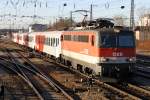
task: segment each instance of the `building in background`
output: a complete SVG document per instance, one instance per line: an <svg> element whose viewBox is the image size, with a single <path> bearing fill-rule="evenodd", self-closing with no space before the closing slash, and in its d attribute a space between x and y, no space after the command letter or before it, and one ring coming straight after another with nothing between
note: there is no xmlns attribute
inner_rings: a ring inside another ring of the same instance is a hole
<svg viewBox="0 0 150 100"><path fill-rule="evenodd" d="M47 25L43 24L33 24L29 26L29 32L39 32L46 31L48 29Z"/></svg>
<svg viewBox="0 0 150 100"><path fill-rule="evenodd" d="M144 14L146 15L142 16L138 22L139 25L137 26L135 31L136 33L136 39L140 41L150 41L150 14Z"/></svg>
<svg viewBox="0 0 150 100"><path fill-rule="evenodd" d="M144 15L140 18L139 23L138 21L139 26L150 26L150 14L146 14Z"/></svg>

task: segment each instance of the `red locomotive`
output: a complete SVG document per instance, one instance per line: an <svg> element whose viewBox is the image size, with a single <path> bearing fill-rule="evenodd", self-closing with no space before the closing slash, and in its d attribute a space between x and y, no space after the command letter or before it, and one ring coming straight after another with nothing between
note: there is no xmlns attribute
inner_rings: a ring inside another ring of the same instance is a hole
<svg viewBox="0 0 150 100"><path fill-rule="evenodd" d="M101 30L89 31L71 31L63 32L62 37L62 42L61 47L62 45L61 59L68 65L72 66L81 71L86 73L91 74L109 77L116 77L114 78L123 77L127 77L129 73L134 65L135 61L135 44L134 33L131 31L122 30L116 31L113 29L99 29Z"/></svg>

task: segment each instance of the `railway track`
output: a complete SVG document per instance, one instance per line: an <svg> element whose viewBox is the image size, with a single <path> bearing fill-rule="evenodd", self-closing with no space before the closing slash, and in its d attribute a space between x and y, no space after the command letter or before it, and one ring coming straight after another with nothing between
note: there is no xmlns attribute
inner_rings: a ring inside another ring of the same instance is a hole
<svg viewBox="0 0 150 100"><path fill-rule="evenodd" d="M3 66L2 65L1 63L0 66L0 86L3 86L4 88L3 94L1 89L1 93L0 100L15 100L22 99L26 99L31 100L28 98L36 98L33 100L37 100L39 99L35 97L37 97L36 94L33 93L32 89L25 84L24 85L24 81L21 78L16 75L18 74L16 74L11 71L5 68L7 67ZM27 95L24 95L25 94ZM31 95L28 95L29 94Z"/></svg>
<svg viewBox="0 0 150 100"><path fill-rule="evenodd" d="M15 67L11 64L7 62L9 61L4 61L4 60L0 62L1 67L2 67L18 75L19 77L19 78L23 79L21 75L20 76L20 72L19 74L13 67ZM13 88L8 86L8 81L7 83L8 79L7 79L6 83L5 81L5 86L6 86L8 91L12 93L16 90L13 90L17 88L17 87ZM34 94L33 95L37 95L34 93L32 93L34 91L30 90L31 91L32 91L30 94L30 95ZM21 88L18 84L18 88L20 88L21 91ZM35 99L33 100L40 100L37 98ZM13 96L14 98L15 96L12 95L14 95L16 94L11 95ZM26 91L22 92L25 93L25 92ZM26 87L28 87L27 85ZM18 90L18 92L19 92L19 91ZM38 96L36 96L36 97L37 97ZM16 99L17 98L15 98L15 99ZM18 97L18 99L19 99L19 98Z"/></svg>
<svg viewBox="0 0 150 100"><path fill-rule="evenodd" d="M136 62L137 60L137 64L141 64L146 66L150 66L150 56L142 55L137 54L136 57L137 57Z"/></svg>
<svg viewBox="0 0 150 100"><path fill-rule="evenodd" d="M139 76L141 76L145 78L148 78L149 80L150 76L149 73L150 75L150 66L149 68L150 64L150 56L142 55L137 54L136 66L135 67L133 70L133 73Z"/></svg>
<svg viewBox="0 0 150 100"><path fill-rule="evenodd" d="M94 94L98 94L101 95L104 99L104 97L110 99L114 99L112 98L119 99L131 99L136 100L141 98L138 98L127 93L122 91L107 84L99 81L99 80L94 79L93 83L94 82L96 84L93 84L97 86L93 86L97 88L93 89L94 90L94 92L99 91L105 91L103 92L96 93ZM64 80L69 81L69 82L70 83L71 83L73 82L69 80L71 80L73 80L74 83L75 84L76 82L74 81L77 80L78 81L78 85L79 85L79 80L81 79L86 80L90 79L90 77L81 73L77 71L72 69L68 69L68 67L63 65L59 63L57 63L57 65L59 65L59 67L56 67L56 65L55 66L56 71L57 69L56 73L53 74L53 77L58 80L58 82L61 83L65 83L63 84L66 88L67 86L67 84L68 82L63 82L65 81ZM61 77L63 73L63 77L65 76L65 79L64 78L63 81L60 81L59 82L60 78L55 77L57 73L58 77L59 76L58 74L59 72ZM79 76L79 75L83 77L76 79L74 79L74 80L73 79L69 79L69 77L78 76ZM87 90L85 89L84 89L80 87L81 88L77 87L79 88L76 88L76 92L79 93L78 96L80 94L80 93L81 92L77 90ZM42 70L49 75L49 72L45 71L44 69L48 69L44 67L44 68L43 70L41 67L41 71ZM69 70L69 74L70 74L72 75L64 75L64 73L68 73ZM64 70L62 70L63 68L61 67L60 66L60 65L63 66L64 68ZM51 64L52 62L53 61L49 61ZM79 96L81 99L82 97ZM55 63L56 64L55 61L53 63ZM68 88L72 89L69 87L68 87ZM91 90L92 90L92 88L90 88ZM53 70L54 70L54 68L52 69ZM66 72L62 72L64 71L65 71ZM74 89L73 87L72 90ZM92 91L91 91L90 92L92 93ZM31 62L30 60L29 62ZM60 73L59 71L60 69ZM71 74L73 73L73 75ZM68 84L69 86L70 84ZM82 84L81 86L83 86ZM49 68L51 69L50 67Z"/></svg>
<svg viewBox="0 0 150 100"><path fill-rule="evenodd" d="M94 98L95 95L96 97L95 98L103 99L107 99L107 98L103 96L99 91L98 93L96 88L100 89L101 90L97 85L93 85L93 87L88 86L88 84L83 85L84 83L82 82L80 82L81 77L83 80L87 80L88 79L78 76L77 76L73 74L69 71L69 72L64 69L57 67L56 63L55 65L55 68L54 69L50 69L54 71L55 70L57 70L56 74L55 72L50 76L46 70L40 69L44 72L48 74L46 75L50 77L61 86L76 99L81 99L86 100L89 95L93 94L94 95L90 98ZM63 83L61 80L56 77L55 77L57 73L58 76L58 72L60 74L64 74L63 75L61 79L63 79ZM28 63L29 62L34 68L37 68L37 66L33 65L32 62L28 59L24 57ZM69 83L72 83L73 81L73 85ZM57 71L61 71L60 73ZM62 83L64 84L59 84ZM44 67L43 65L42 67ZM71 85L71 89L70 87ZM105 92L107 92L106 90ZM63 70L63 73L62 72Z"/></svg>
<svg viewBox="0 0 150 100"><path fill-rule="evenodd" d="M147 67L140 64L136 65L136 66L133 73L139 76L141 76L145 78L150 79L150 68L147 68Z"/></svg>
<svg viewBox="0 0 150 100"><path fill-rule="evenodd" d="M134 74L139 76L148 80L150 79L150 66L149 68L150 64L150 56L146 55L137 54L137 62L134 70ZM141 85L143 86L138 86L141 88L150 92L150 88L149 85ZM138 84L149 84L146 82L142 82L144 83L138 82Z"/></svg>
<svg viewBox="0 0 150 100"><path fill-rule="evenodd" d="M2 60L0 58L0 86L4 86L4 89L3 94L1 88L0 90L2 94L1 95L0 100L21 100L19 99L26 100L39 100L39 99L32 89L26 84L24 80L22 80L22 78L18 76L15 70L13 69L12 68L13 65L12 64L7 62L8 61ZM3 52L3 50L4 49L0 48L0 57L8 59L7 54ZM2 47L4 46L1 46L2 42L1 44L0 42L0 47Z"/></svg>
<svg viewBox="0 0 150 100"><path fill-rule="evenodd" d="M15 66L15 67L13 70L11 67L11 71L12 70L15 72L26 81L38 96L41 100L45 100L58 99L65 99L63 100L67 99L72 100L74 99L65 92L58 86L53 82L49 79L51 78L46 78L42 73L38 72L34 69L29 68L29 66L27 67L23 65L20 63L19 62L19 61L15 59L14 55L9 52L9 50L6 50L8 53L9 58L11 58L11 62L10 60L9 62L14 64ZM7 59L2 59L5 60Z"/></svg>
<svg viewBox="0 0 150 100"><path fill-rule="evenodd" d="M53 80L58 83L58 84L66 89L66 91L72 92L76 94L80 98L81 98L83 94L80 94L80 89L84 90L88 90L82 87L84 86L82 85L81 84L82 88L75 88L75 90L74 92L74 88L70 88L69 86L67 88L67 84L68 85L71 85L67 83L71 83L74 82L75 85L76 82L75 81L77 81L77 83L80 83L80 79L86 80L90 79L90 77L75 70L71 68L71 69L66 66L59 63L57 63L54 61L48 60L52 66L55 66L51 69L54 71L54 69L57 71L50 75L51 74L47 71L49 70L45 70L43 69L50 68L51 70L50 66L45 68L44 66L44 68L40 68L40 70L41 70L45 73L50 77L56 78ZM91 89L92 90L93 89L94 91L97 90L98 92L97 94L95 92L92 92L96 94L96 95L99 94L102 100L103 98L107 99L130 99L134 100L141 99L145 96L147 97L145 98L144 99L145 99L149 98L149 94L146 92L142 92L144 91L140 89L140 92L136 94L132 93L132 91L127 91L121 88L115 87L108 84L104 83L99 80L95 79L93 79L93 80L95 87L95 88L90 87L90 88L86 94L88 97L90 94L90 92L93 96ZM128 85L127 90L133 89L135 93L137 91L137 87ZM70 79L68 78L74 76L78 76L78 75L83 76L81 77L76 79ZM69 74L68 76L63 74L67 72L72 72L70 73ZM28 61L30 60L26 58L27 61L25 62L30 62L30 64L34 66L35 65L31 64L31 61ZM59 78L64 78L63 81L60 81ZM61 66L62 66L66 69L63 70L63 68L58 68ZM53 76L58 76L56 75L60 76L59 75L63 77L55 77ZM58 67L56 67L56 64L60 66ZM86 88L88 87L89 88L87 85ZM73 71L73 76L72 74ZM74 74L77 73L79 74ZM70 80L74 80L72 81ZM74 85L73 87L75 87ZM22 54L23 56L23 53ZM59 73L61 74L58 74ZM65 79L64 77L65 76ZM141 94L142 93L144 94ZM139 96L140 95L142 96Z"/></svg>
<svg viewBox="0 0 150 100"><path fill-rule="evenodd" d="M130 83L126 84L126 86L114 84L112 85L119 89L123 90L133 95L143 99L145 100L149 100L150 98L150 90L148 86L146 89L146 87L138 85L137 83L133 83L136 85L134 85L129 82ZM144 78L149 79L150 77L149 75L150 71L147 65L148 65L150 64L149 57L140 55L137 55L138 58L137 61L136 67L134 69L133 74L134 72L134 77L139 76Z"/></svg>
<svg viewBox="0 0 150 100"><path fill-rule="evenodd" d="M127 84L125 87L124 85L112 84L112 86L113 86L124 91L137 97L141 99L148 100L150 99L150 91L146 89L139 86L128 83Z"/></svg>
<svg viewBox="0 0 150 100"><path fill-rule="evenodd" d="M105 87L112 88L114 91L116 89L116 91L121 91L119 92L123 91L125 91L121 93L124 93L131 94L131 95L141 99L148 100L150 99L150 89L139 87L139 86L128 83L126 83L126 85L119 84L115 83L115 85L113 84L114 85L111 84L107 85L109 84L104 83L99 80L95 79L95 83L96 82L100 84L104 84L103 85L105 84L107 86ZM115 86L116 88L114 88Z"/></svg>
<svg viewBox="0 0 150 100"><path fill-rule="evenodd" d="M127 86L123 85L117 84L114 86L118 88L114 88L113 86L115 85L111 85L111 86L107 84L100 81L101 80L94 79L94 81L100 85L103 85L107 88L112 89L115 93L117 90L118 94L119 92L120 91L120 95L121 94L125 94L123 95L128 94L128 95L131 94L130 96L133 96L134 98L134 96L141 99L149 100L150 98L150 91L149 90L135 85L129 83L125 85ZM75 72L80 74L81 75L86 77L88 78L90 77L86 75L79 72L75 70L74 69ZM120 90L122 90L126 92L123 92L121 91ZM65 66L65 67L69 68L66 66ZM63 66L65 65L60 65ZM58 62L57 64L59 64Z"/></svg>

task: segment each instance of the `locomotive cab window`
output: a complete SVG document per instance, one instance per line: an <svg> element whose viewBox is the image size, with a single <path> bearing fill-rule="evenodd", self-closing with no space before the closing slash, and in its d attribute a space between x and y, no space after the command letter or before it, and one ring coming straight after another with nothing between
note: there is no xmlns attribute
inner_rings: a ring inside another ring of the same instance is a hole
<svg viewBox="0 0 150 100"><path fill-rule="evenodd" d="M117 38L115 34L108 33L104 33L103 35L102 33L100 40L101 40L100 47L107 47L105 48L117 47Z"/></svg>
<svg viewBox="0 0 150 100"><path fill-rule="evenodd" d="M129 32L123 33L122 32L120 33L115 34L117 33L109 33L101 34L100 39L100 47L112 48L113 47L134 47L135 46L134 39L134 35L133 34Z"/></svg>
<svg viewBox="0 0 150 100"><path fill-rule="evenodd" d="M135 46L134 42L135 44L134 40L134 36L130 35L120 35L118 36L119 40L118 38L118 43L119 47L134 47Z"/></svg>

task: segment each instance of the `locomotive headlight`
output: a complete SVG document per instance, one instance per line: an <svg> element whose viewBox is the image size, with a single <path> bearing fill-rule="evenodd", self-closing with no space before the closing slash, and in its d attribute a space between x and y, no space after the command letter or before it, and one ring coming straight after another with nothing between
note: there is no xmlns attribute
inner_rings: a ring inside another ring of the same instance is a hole
<svg viewBox="0 0 150 100"><path fill-rule="evenodd" d="M136 58L134 57L130 57L132 58L128 58L127 61L131 62L135 62L136 60Z"/></svg>
<svg viewBox="0 0 150 100"><path fill-rule="evenodd" d="M102 57L101 60L101 62L106 62L110 60L107 58Z"/></svg>

